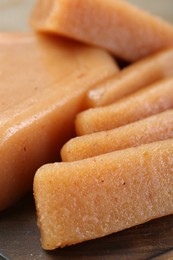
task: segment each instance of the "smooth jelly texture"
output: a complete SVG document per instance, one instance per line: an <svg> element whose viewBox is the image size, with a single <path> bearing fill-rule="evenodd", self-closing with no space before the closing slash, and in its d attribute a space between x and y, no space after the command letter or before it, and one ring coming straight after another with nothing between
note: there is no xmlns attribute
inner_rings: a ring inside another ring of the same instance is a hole
<svg viewBox="0 0 173 260"><path fill-rule="evenodd" d="M0 142L0 188L1 192L0 201L0 211L15 203L20 197L32 188L32 183L35 172L40 166L48 162L55 161L58 157L61 146L74 134L73 122L76 114L82 109L84 96L87 90L96 83L112 75L118 70L117 66L110 55L101 50L77 43L71 41L67 41L57 37L52 37L23 33L5 34L0 34L0 95L1 99L0 106L0 131L1 135Z"/></svg>

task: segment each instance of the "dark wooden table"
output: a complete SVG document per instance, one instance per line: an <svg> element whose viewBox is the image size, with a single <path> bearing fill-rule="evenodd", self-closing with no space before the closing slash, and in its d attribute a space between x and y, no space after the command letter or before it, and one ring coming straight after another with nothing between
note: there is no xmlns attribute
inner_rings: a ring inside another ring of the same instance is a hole
<svg viewBox="0 0 173 260"><path fill-rule="evenodd" d="M97 259L102 260L107 259L130 260L153 259L157 260L160 259L173 260L173 216L170 216L155 220L145 224L99 239L82 243L78 245L55 250L51 252L47 252L41 249L40 244L40 236L36 222L36 216L34 202L31 194L29 195L14 207L6 211L0 213L0 259L23 260L41 259L45 260L64 259Z"/></svg>

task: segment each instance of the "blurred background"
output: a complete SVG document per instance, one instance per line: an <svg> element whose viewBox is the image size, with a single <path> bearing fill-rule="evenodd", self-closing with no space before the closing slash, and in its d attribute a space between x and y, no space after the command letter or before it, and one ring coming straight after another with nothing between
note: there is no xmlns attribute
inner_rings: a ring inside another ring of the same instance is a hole
<svg viewBox="0 0 173 260"><path fill-rule="evenodd" d="M32 8L36 0L0 0L0 31L23 31L30 30L28 23L28 18ZM173 7L173 0L129 0L129 2L131 2L143 8L164 18L164 19L173 23L173 17L172 13Z"/></svg>

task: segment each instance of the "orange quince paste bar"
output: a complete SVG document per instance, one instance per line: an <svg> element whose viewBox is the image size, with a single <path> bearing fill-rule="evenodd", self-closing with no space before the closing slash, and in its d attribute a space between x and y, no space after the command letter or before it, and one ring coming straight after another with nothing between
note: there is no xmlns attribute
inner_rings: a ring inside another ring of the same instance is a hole
<svg viewBox="0 0 173 260"><path fill-rule="evenodd" d="M102 107L98 107L86 110L78 114L76 120L76 131L78 135L83 135L101 131L109 130L118 127L131 123L150 116L156 114L160 113L169 109L173 108L173 77L157 82L146 88L140 90L116 102L106 106Z"/></svg>
<svg viewBox="0 0 173 260"><path fill-rule="evenodd" d="M61 150L61 156L63 161L74 161L92 157L102 154L131 147L139 146L139 145L156 141L168 139L173 137L173 110L168 110L166 111L155 115L135 122L130 124L125 125L114 129L94 133L77 137L71 139L65 144Z"/></svg>
<svg viewBox="0 0 173 260"><path fill-rule="evenodd" d="M104 106L112 103L139 90L160 80L166 78L173 76L173 49L167 49L165 50L153 55L151 55L137 62L133 63L125 68L121 70L121 72L117 74L117 73L112 77L100 83L95 86L87 93L86 102L87 103L86 107L95 107Z"/></svg>
<svg viewBox="0 0 173 260"><path fill-rule="evenodd" d="M110 234L166 215L173 214L173 139L157 142L106 154L91 158L69 163L57 163L44 166L37 171L34 181L34 194L36 203L38 218L38 222L41 233L41 239L43 248L49 250L105 236Z"/></svg>
<svg viewBox="0 0 173 260"><path fill-rule="evenodd" d="M34 29L38 31L55 33L63 35L83 42L92 44L107 49L117 57L129 61L134 61L165 48L169 47L173 47L173 26L167 22L136 7L124 0L38 0L31 17L31 24Z"/></svg>
<svg viewBox="0 0 173 260"><path fill-rule="evenodd" d="M56 37L41 36L27 33L13 33L9 34L3 33L0 36L0 95L1 99L0 106L0 131L1 135L0 150L0 211L11 205L25 193L32 188L33 177L36 170L43 164L54 161L58 156L61 147L74 133L73 125L74 117L82 108L82 101L87 90L93 85L114 74L118 69L112 58L105 51Z"/></svg>

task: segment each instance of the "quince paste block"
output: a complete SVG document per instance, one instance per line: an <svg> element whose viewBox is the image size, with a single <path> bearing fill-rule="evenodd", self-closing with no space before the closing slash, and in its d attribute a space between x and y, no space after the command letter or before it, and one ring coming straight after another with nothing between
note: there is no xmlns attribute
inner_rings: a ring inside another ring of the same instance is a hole
<svg viewBox="0 0 173 260"><path fill-rule="evenodd" d="M157 218L173 213L173 139L157 142L106 154L84 160L68 163L57 163L44 166L37 171L34 180L34 194L36 202L37 211L42 243L43 248L50 250L61 247L104 236L148 221Z"/></svg>
<svg viewBox="0 0 173 260"><path fill-rule="evenodd" d="M129 61L134 61L157 51L172 46L173 48L173 26L167 22L136 7L126 1L120 0L42 0L38 0L31 17L31 24L33 28L39 31L51 32L56 33L88 43L96 45L107 49L116 56Z"/></svg>
<svg viewBox="0 0 173 260"><path fill-rule="evenodd" d="M7 34L0 34L0 95L1 99L0 108L0 131L1 135L0 150L0 211L13 203L32 187L33 176L36 170L45 163L54 161L58 156L61 147L74 133L73 125L74 117L82 108L82 104L86 91L93 85L113 75L118 69L112 58L105 52L97 48L93 48L82 44L64 40L56 37L48 37L17 33Z"/></svg>

